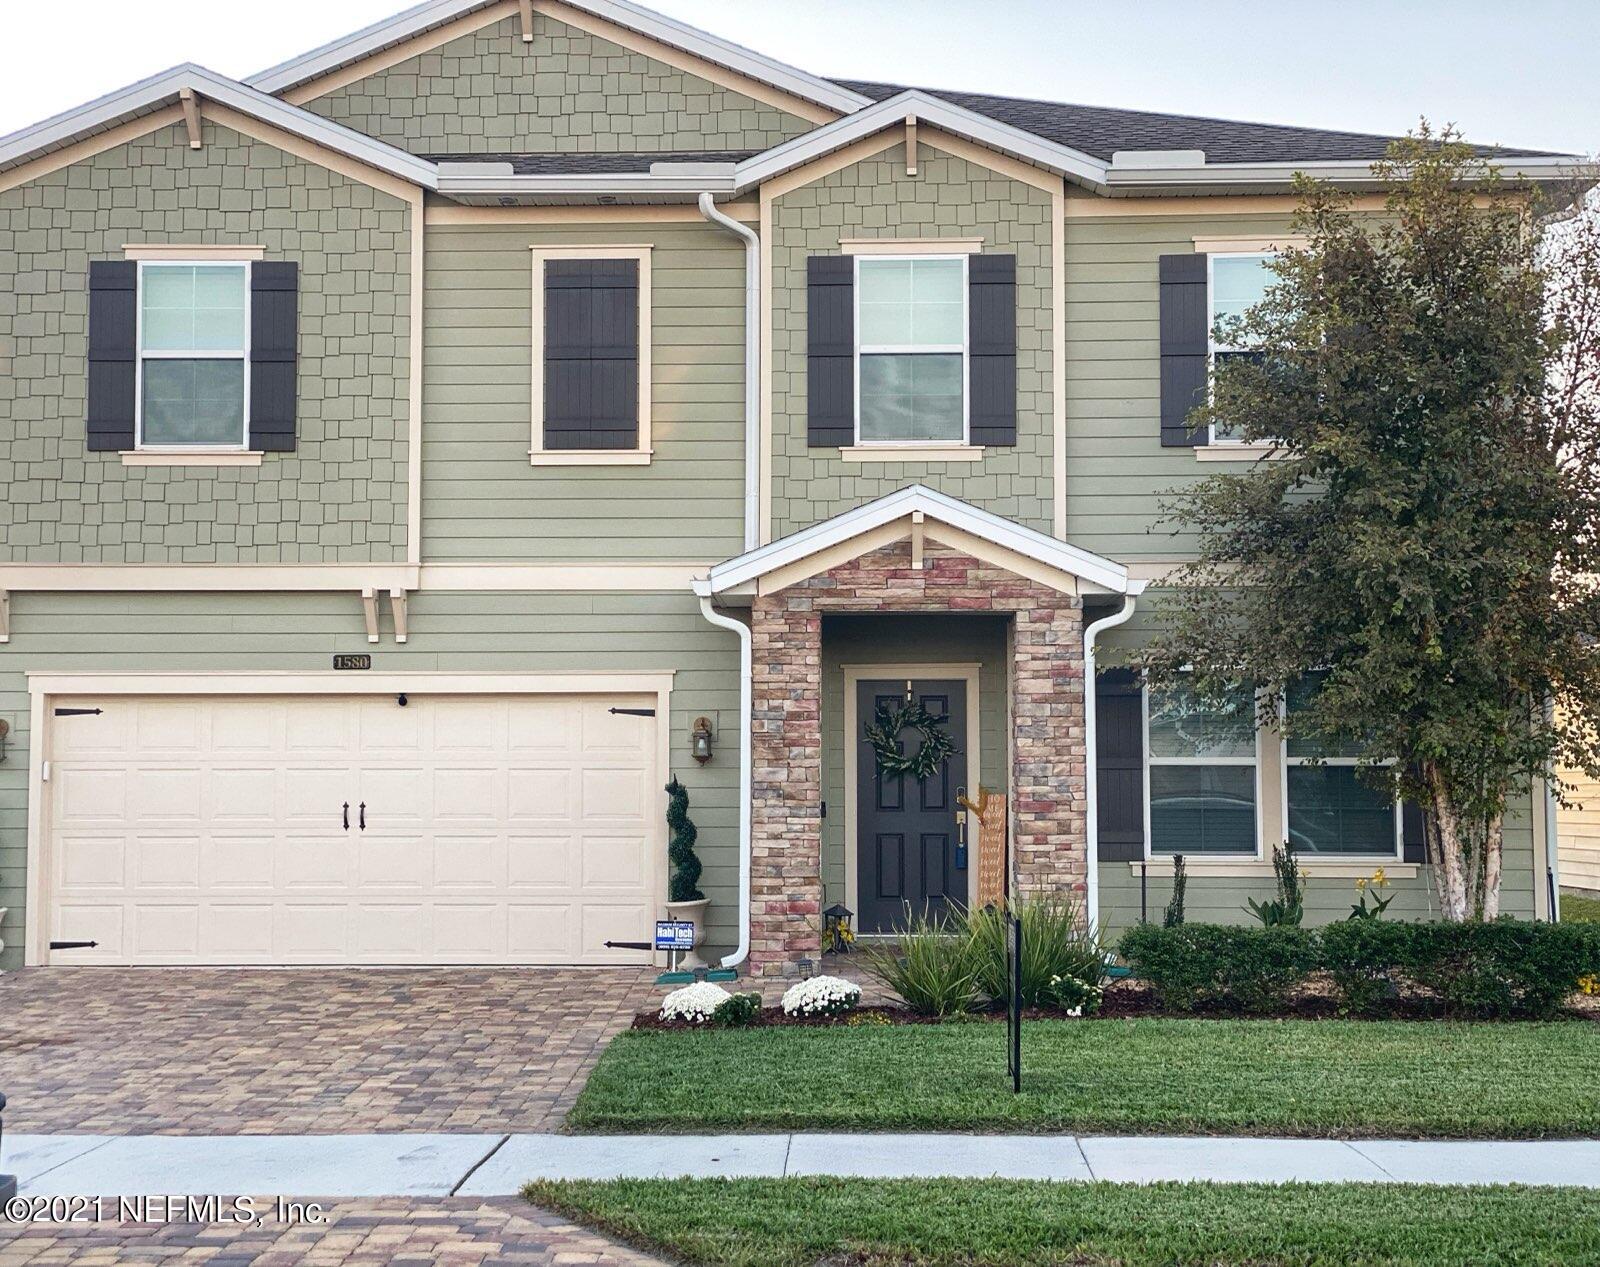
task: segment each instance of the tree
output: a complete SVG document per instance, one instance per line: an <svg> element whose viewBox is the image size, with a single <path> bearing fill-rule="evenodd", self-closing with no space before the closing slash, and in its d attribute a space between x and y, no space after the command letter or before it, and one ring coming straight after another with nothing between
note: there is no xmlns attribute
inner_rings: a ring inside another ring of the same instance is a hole
<svg viewBox="0 0 1600 1267"><path fill-rule="evenodd" d="M668 795L667 823L670 835L668 848L671 873L669 880L669 902L704 901L704 893L697 887L703 868L696 851L697 828L688 816L689 795L686 789L675 776L665 788Z"/></svg>
<svg viewBox="0 0 1600 1267"><path fill-rule="evenodd" d="M1426 124L1392 148L1377 173L1389 189L1386 216L1356 213L1347 195L1301 178L1295 231L1306 243L1276 260L1276 284L1228 337L1258 350L1219 366L1210 399L1189 421L1278 446L1278 453L1239 472L1204 478L1168 505L1175 530L1198 533L1198 558L1179 569L1160 633L1140 661L1157 683L1191 666L1195 687L1210 695L1241 679L1257 684L1261 722L1275 725L1285 692L1309 669L1325 670L1320 687L1286 722L1292 735L1353 746L1365 780L1422 805L1441 913L1452 921L1498 915L1504 814L1512 796L1559 765L1600 775L1600 652L1597 648L1600 564L1600 230L1593 215L1569 218L1554 235L1540 218L1538 191L1511 187L1450 130L1435 136Z"/></svg>

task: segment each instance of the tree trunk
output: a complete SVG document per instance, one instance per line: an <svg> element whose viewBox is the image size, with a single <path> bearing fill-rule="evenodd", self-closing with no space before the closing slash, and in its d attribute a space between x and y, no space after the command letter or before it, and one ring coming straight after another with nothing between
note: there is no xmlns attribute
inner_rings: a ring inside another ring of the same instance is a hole
<svg viewBox="0 0 1600 1267"><path fill-rule="evenodd" d="M1464 922L1468 917L1470 908L1467 868L1464 844L1465 827L1441 772L1432 763L1424 763L1423 774L1431 793L1431 808L1437 831L1437 851L1433 860L1435 882L1442 919L1453 922Z"/></svg>
<svg viewBox="0 0 1600 1267"><path fill-rule="evenodd" d="M1503 815L1497 815L1487 823L1482 847L1484 852L1481 919L1492 920L1498 918L1500 911L1500 893L1502 873Z"/></svg>

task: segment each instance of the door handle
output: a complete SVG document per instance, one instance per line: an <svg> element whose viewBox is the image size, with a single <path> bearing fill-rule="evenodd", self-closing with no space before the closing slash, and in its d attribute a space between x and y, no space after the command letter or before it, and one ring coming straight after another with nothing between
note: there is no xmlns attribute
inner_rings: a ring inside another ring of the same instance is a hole
<svg viewBox="0 0 1600 1267"><path fill-rule="evenodd" d="M359 826L362 831L366 831L365 814L366 805L363 801L359 807Z"/></svg>
<svg viewBox="0 0 1600 1267"><path fill-rule="evenodd" d="M343 803L343 830L348 831L350 826L349 817L349 802Z"/></svg>

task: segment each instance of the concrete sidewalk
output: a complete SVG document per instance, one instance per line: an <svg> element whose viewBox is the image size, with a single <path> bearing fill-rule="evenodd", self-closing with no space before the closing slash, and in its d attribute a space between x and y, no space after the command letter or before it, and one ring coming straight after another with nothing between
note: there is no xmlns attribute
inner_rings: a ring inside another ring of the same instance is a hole
<svg viewBox="0 0 1600 1267"><path fill-rule="evenodd" d="M250 1194L332 1198L391 1196L509 1196L531 1179L835 1176L885 1178L1004 1178L1064 1181L1373 1182L1600 1186L1600 1141L1430 1141L1009 1135L777 1134L705 1136L444 1135L226 1136L43 1136L6 1134L0 1170L18 1174L24 1195Z"/></svg>

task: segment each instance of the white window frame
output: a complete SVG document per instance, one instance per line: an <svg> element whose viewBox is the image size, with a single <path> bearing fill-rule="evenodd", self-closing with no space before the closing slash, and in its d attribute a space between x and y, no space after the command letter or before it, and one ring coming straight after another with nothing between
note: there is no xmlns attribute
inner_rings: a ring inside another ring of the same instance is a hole
<svg viewBox="0 0 1600 1267"><path fill-rule="evenodd" d="M194 454L249 453L250 423L253 280L253 265L249 259L189 258L141 259L137 261L135 364L135 452ZM195 351L165 350L147 352L143 345L143 322L145 279L149 270L176 267L230 267L243 269L245 297L242 348L240 352L208 350ZM143 379L145 360L242 360L242 433L238 444L146 444L143 431Z"/></svg>
<svg viewBox="0 0 1600 1267"><path fill-rule="evenodd" d="M962 321L962 342L958 345L863 345L861 338L861 271L863 261L883 262L887 255L867 253L854 255L853 287L854 353L854 399L855 447L859 449L927 449L940 446L965 448L970 445L970 365L970 253L895 254L891 257L897 262L957 262L961 265ZM864 355L946 355L959 354L962 359L962 432L959 438L931 439L867 440L861 434L861 360Z"/></svg>
<svg viewBox="0 0 1600 1267"><path fill-rule="evenodd" d="M652 382L652 244L552 245L532 245L531 366L531 399L532 421L530 459L532 466L648 466L653 457L651 416ZM546 449L544 436L546 264L552 260L636 260L638 267L638 406L638 433L635 449Z"/></svg>
<svg viewBox="0 0 1600 1267"><path fill-rule="evenodd" d="M1146 862L1170 861L1176 854L1154 851L1151 785L1151 770L1154 765L1178 767L1249 766L1254 768L1254 847L1251 851L1222 852L1208 851L1185 856L1186 861L1215 860L1237 861L1243 859L1262 860L1262 752L1260 726L1252 725L1254 751L1250 757L1154 757L1150 741L1150 686L1146 680L1141 689L1143 770L1144 854Z"/></svg>
<svg viewBox="0 0 1600 1267"><path fill-rule="evenodd" d="M1292 756L1288 750L1289 741L1283 725L1287 715L1287 698L1279 702L1278 714L1280 722L1279 731L1282 822L1282 839L1290 841L1289 830L1290 812L1288 775L1291 762L1294 766L1321 765L1343 767L1358 767L1361 759L1352 757L1314 757ZM1394 829L1394 849L1392 854L1368 853L1335 853L1311 852L1295 855L1303 861L1360 862L1382 863L1403 860L1404 851L1403 830L1403 803L1396 797L1393 807ZM1398 763L1392 760L1381 763L1389 767Z"/></svg>
<svg viewBox="0 0 1600 1267"><path fill-rule="evenodd" d="M1231 344L1219 344L1215 339L1216 328L1214 294L1214 282L1215 262L1219 259L1249 259L1272 260L1281 253L1275 250L1233 250L1207 253L1207 322L1208 352L1207 356L1208 384L1215 372L1215 357L1217 353L1244 352L1252 349ZM1214 422L1208 429L1207 442L1210 447L1258 447L1240 437L1218 437Z"/></svg>

